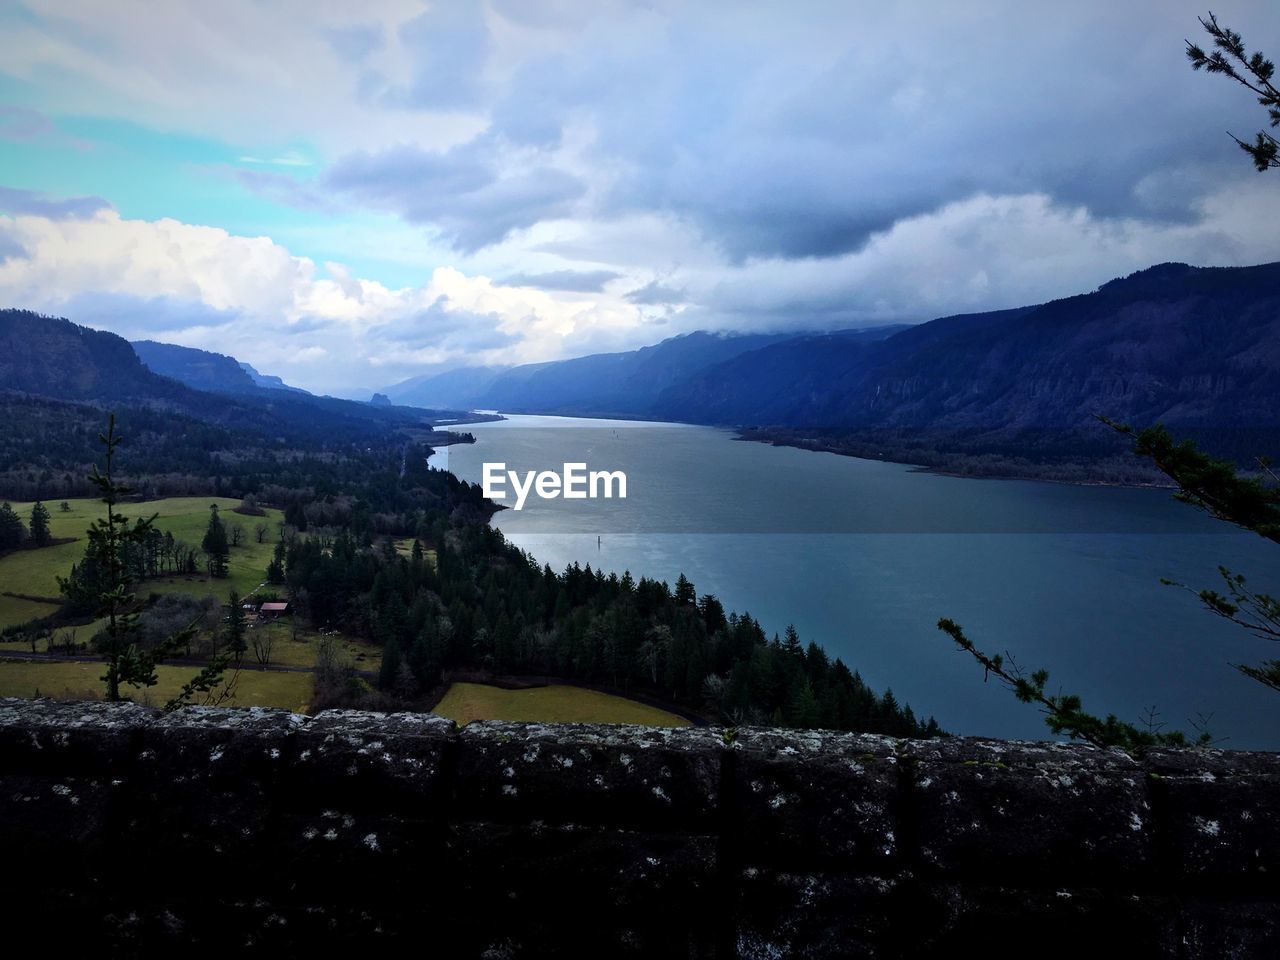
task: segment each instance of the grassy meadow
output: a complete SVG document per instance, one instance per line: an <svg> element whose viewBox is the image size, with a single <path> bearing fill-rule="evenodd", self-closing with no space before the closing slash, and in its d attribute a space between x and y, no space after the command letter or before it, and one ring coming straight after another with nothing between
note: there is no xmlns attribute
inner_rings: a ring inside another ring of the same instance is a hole
<svg viewBox="0 0 1280 960"><path fill-rule="evenodd" d="M105 665L99 661L2 661L0 665L0 697L53 697L65 699L101 699L105 687L101 679ZM226 705L243 707L258 706L282 707L300 712L306 710L312 695L312 677L311 673L243 669L237 680L233 698ZM159 682L153 687L140 689L123 687L123 695L136 702L159 707L172 698L198 669L190 666L159 666L158 671Z"/></svg>
<svg viewBox="0 0 1280 960"><path fill-rule="evenodd" d="M232 511L241 501L231 498L193 497L165 499L120 505L120 512L129 517L146 517L156 513L155 527L198 548L208 524L210 504L217 503L224 524L239 523L245 528L244 543L230 550L230 577L212 581L205 573L159 578L137 585L139 594L154 592L183 592L197 595L211 594L224 601L230 588L247 595L261 585L278 536L278 526L283 517L280 511L267 508L263 517L243 516ZM90 499L67 500L70 511L61 511L58 500L45 503L51 514L50 530L54 538L76 537L75 542L28 550L19 550L0 558L0 626L24 621L23 610L12 593L57 601L60 596L57 582L84 554L86 528L104 513L103 503ZM264 521L270 528L265 543L257 543L254 527ZM25 522L29 516L32 504L15 502L11 505Z"/></svg>
<svg viewBox="0 0 1280 960"><path fill-rule="evenodd" d="M240 523L246 531L241 547L231 547L229 578L213 580L203 573L158 578L134 585L138 594L178 592L212 596L223 602L232 588L245 597L264 585L265 571L277 541L282 512L268 508L262 518L235 514L238 499L189 496L123 505L120 511L130 517L156 516L155 527L198 548L208 524L210 503L217 503L224 523ZM628 723L686 727L688 721L667 711L593 690L564 685L511 690L483 684L454 683L434 711L461 724L480 719L574 722ZM47 502L54 538L76 538L73 542L14 552L0 558L0 628L54 612L60 595L57 582L84 553L86 528L103 513L103 505L94 499L67 500L70 510L62 511L58 501ZM0 661L0 696L48 696L71 699L95 699L103 696L102 663L90 660L47 661L4 659ZM231 706L278 706L305 711L312 695L312 675L307 672L247 669L241 671ZM251 641L264 633L272 638L270 664L279 667L306 668L314 666L322 636L314 631L298 630L288 620L251 626L246 663L255 664ZM161 665L158 685L144 690L126 689L126 695L138 702L163 706L198 669L193 666ZM369 673L380 669L381 649L340 636L334 638L358 671ZM24 654L32 649L25 640L0 641L0 651ZM75 628L79 642L88 641L101 625L96 623ZM262 521L270 528L264 543L258 544L253 528ZM24 520L30 515L31 503L11 504ZM407 556L413 541L397 541L397 550ZM428 551L428 561L435 563L434 551ZM43 653L47 646L41 641L36 649Z"/></svg>
<svg viewBox="0 0 1280 960"><path fill-rule="evenodd" d="M477 683L453 683L433 712L452 719L460 725L476 720L510 720L514 721L622 723L677 727L690 725L689 721L672 713L631 700L596 691L568 685L553 685L515 690Z"/></svg>
<svg viewBox="0 0 1280 960"><path fill-rule="evenodd" d="M198 548L207 527L211 504L216 503L225 524L240 523L246 532L241 546L230 548L229 577L213 580L204 573L157 578L134 585L139 596L174 592L213 596L224 603L229 589L246 596L261 586L278 537L281 511L265 508L263 517L235 514L239 499L191 496L120 505L120 512L130 517L155 517L156 528ZM53 538L75 538L74 542L17 551L0 558L0 628L54 612L60 597L57 579L84 555L86 528L104 513L103 503L92 499L67 500L70 510L62 511L59 500L47 501ZM57 662L0 660L0 696L49 696L91 700L103 695L102 663L90 660ZM302 710L312 698L312 676L308 673L245 669L240 673L233 706L273 706ZM301 631L296 641L287 622L255 627L273 632L272 664L307 667L314 665L318 637ZM144 690L126 689L126 695L139 702L163 705L198 671L194 666L161 666L157 686ZM378 669L364 648L340 638L343 647L361 669ZM102 625L98 622L74 628L79 642L87 642ZM0 641L0 650L22 653L32 649L25 640ZM14 502L12 506L26 522L33 504ZM254 527L265 522L270 529L264 543L258 544ZM46 644L40 641L36 651L46 652Z"/></svg>

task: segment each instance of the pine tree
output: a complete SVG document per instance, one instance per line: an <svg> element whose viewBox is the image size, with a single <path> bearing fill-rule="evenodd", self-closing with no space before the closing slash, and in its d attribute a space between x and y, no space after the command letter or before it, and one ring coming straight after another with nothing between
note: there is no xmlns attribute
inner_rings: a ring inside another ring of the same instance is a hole
<svg viewBox="0 0 1280 960"><path fill-rule="evenodd" d="M1246 88L1267 111L1269 123L1272 128L1280 126L1280 88L1274 84L1275 64L1260 51L1249 54L1240 34L1219 23L1211 11L1206 18L1200 18L1201 25L1213 41L1214 51L1208 52L1187 40L1186 53L1194 70L1205 69L1208 73L1226 76ZM1232 134L1228 134L1244 152L1248 154L1259 172L1280 166L1280 140L1265 131L1257 131L1254 142L1247 142Z"/></svg>
<svg viewBox="0 0 1280 960"><path fill-rule="evenodd" d="M229 548L225 526L219 516L217 503L210 506L211 517L201 545L208 558L210 576L217 578L224 578L228 576Z"/></svg>
<svg viewBox="0 0 1280 960"><path fill-rule="evenodd" d="M145 687L157 684L156 665L165 657L185 647L195 627L187 627L147 652L136 644L139 614L134 610L136 597L128 589L134 580L125 559L129 549L142 545L153 528L154 517L132 520L116 511L116 503L132 489L113 480L112 471L116 449L122 441L115 429L114 413L109 419L107 432L98 436L105 449L105 469L100 473L96 465L88 479L102 492L101 501L106 505L106 516L95 521L87 532L86 561L98 570L101 577L98 614L107 620L96 644L106 661L106 673L100 678L105 682L107 699L113 701L121 699L121 685ZM216 680L217 664L211 664L200 674Z"/></svg>
<svg viewBox="0 0 1280 960"><path fill-rule="evenodd" d="M785 630L784 637L783 647L788 655L798 658L802 656L802 647L796 629L793 624L788 624Z"/></svg>
<svg viewBox="0 0 1280 960"><path fill-rule="evenodd" d="M393 638L385 644L379 672L378 687L385 691L393 690L398 682L400 677L401 665L403 661L399 640Z"/></svg>
<svg viewBox="0 0 1280 960"><path fill-rule="evenodd" d="M30 537L38 545L43 546L48 544L52 539L49 525L50 519L50 513L42 502L38 501L33 505L30 517Z"/></svg>
<svg viewBox="0 0 1280 960"><path fill-rule="evenodd" d="M21 520L8 502L0 504L0 550L12 549L20 545L26 539L27 531Z"/></svg>

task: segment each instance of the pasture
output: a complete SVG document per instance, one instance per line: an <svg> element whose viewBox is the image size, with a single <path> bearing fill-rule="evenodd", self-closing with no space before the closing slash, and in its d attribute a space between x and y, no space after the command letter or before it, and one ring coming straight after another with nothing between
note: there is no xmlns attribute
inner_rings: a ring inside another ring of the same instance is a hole
<svg viewBox="0 0 1280 960"><path fill-rule="evenodd" d="M485 684L459 682L453 684L432 712L452 719L461 726L474 720L510 720L515 721L620 723L675 727L690 726L689 721L672 713L628 699L593 690L567 685L552 685L522 689L507 689Z"/></svg>
<svg viewBox="0 0 1280 960"><path fill-rule="evenodd" d="M101 679L105 665L99 661L28 661L0 660L0 696L29 698L42 696L63 699L101 699L105 686ZM312 695L312 674L304 672L266 671L245 668L239 673L232 699L224 705L242 707L259 706L284 708L297 712L306 711ZM136 702L158 707L164 706L199 669L193 666L160 666L158 670L159 683L149 688L124 687L122 694Z"/></svg>
<svg viewBox="0 0 1280 960"><path fill-rule="evenodd" d="M261 586L277 540L282 513L268 508L261 517L243 516L232 511L240 502L233 498L190 497L165 499L120 505L119 511L130 518L156 515L155 527L198 548L208 524L211 504L216 503L225 524L239 523L245 529L244 542L230 551L229 577L213 580L204 572L151 579L135 585L135 592L144 597L149 593L182 592L198 595L211 594L224 601L231 588L245 596ZM57 578L65 575L84 554L86 528L105 512L102 502L90 499L68 500L69 511L61 511L58 500L45 503L51 514L50 528L54 538L75 537L74 542L33 549L19 550L0 558L0 628L52 611L38 607L31 597L56 603L60 597ZM11 505L24 521L29 517L32 504L15 502ZM265 542L259 544L254 529L259 522L268 526Z"/></svg>

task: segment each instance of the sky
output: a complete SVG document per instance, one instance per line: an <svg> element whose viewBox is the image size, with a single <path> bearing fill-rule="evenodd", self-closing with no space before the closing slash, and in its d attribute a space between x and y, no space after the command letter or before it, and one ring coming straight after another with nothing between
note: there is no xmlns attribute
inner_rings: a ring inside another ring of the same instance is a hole
<svg viewBox="0 0 1280 960"><path fill-rule="evenodd" d="M1227 132L1251 139L1266 113L1230 80L1191 71L1183 41L1200 38L1201 0L810 2L619 0L370 0L351 2L7 0L0 2L0 305L36 309L135 339L154 339L224 352L314 391L342 395L461 365L520 363L632 348L691 331L823 330L915 321L1072 295L1159 261L1238 266L1280 259L1280 172L1257 174ZM1213 11L1264 52L1280 47L1280 4L1236 0Z"/></svg>

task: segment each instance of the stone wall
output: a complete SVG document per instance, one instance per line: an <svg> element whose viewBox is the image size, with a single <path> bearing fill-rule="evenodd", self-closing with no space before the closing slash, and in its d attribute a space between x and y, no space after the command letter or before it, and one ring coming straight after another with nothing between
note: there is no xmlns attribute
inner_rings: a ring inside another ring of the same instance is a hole
<svg viewBox="0 0 1280 960"><path fill-rule="evenodd" d="M981 956L1273 957L1280 956L1280 756L1259 753L1153 751L1140 760L1080 746L965 739L910 741L838 733L487 723L462 728L432 715L329 712L308 718L278 711L191 708L166 716L134 705L0 700L0 905L9 944L26 928L43 944L128 954L178 950L437 957L926 957Z"/></svg>

